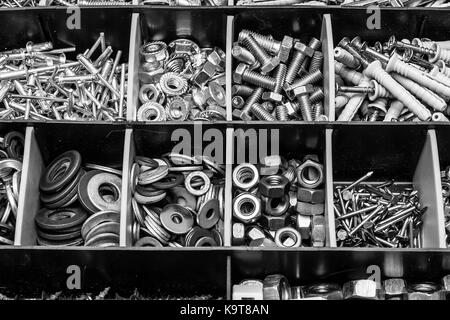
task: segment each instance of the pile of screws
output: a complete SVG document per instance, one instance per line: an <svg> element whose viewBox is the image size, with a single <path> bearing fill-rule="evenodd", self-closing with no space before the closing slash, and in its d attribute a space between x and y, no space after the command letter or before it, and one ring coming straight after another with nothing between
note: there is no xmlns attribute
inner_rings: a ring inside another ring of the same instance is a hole
<svg viewBox="0 0 450 320"><path fill-rule="evenodd" d="M94 120L103 120L108 121L125 120L126 108L127 64L120 62L122 51L117 51L114 60L110 59L113 50L110 46L106 47L105 37L102 32L93 46L82 54L77 54L77 61L70 61L66 59L65 52L73 52L76 48L53 49L52 42L37 43L27 42L26 47L15 50L0 52L0 119L67 120L87 121ZM100 47L101 51L95 60L90 60L93 54Z"/></svg>
<svg viewBox="0 0 450 320"><path fill-rule="evenodd" d="M219 48L200 48L195 42L185 39L177 39L167 44L161 41L148 42L140 48L141 64L139 71L139 79L141 84L139 99L142 104L137 111L137 121L174 121L197 120L209 121L218 120L226 120L225 81L225 53Z"/></svg>
<svg viewBox="0 0 450 320"><path fill-rule="evenodd" d="M12 131L0 138L0 218L0 245L14 245L15 227L18 207L20 184L21 179L22 163L24 148L24 136L21 132Z"/></svg>
<svg viewBox="0 0 450 320"><path fill-rule="evenodd" d="M280 274L267 275L263 281L254 279L241 281L238 285L233 285L232 294L232 300L340 300L344 299L385 300L446 300L450 299L450 275L446 275L441 279L441 283L427 282L408 282L401 278L393 278L384 280L380 285L374 281L364 279L345 282L342 286L336 283L318 283L310 285L300 286L290 286L287 278Z"/></svg>
<svg viewBox="0 0 450 320"><path fill-rule="evenodd" d="M79 151L69 150L53 160L43 173L40 182L40 198L44 207L37 213L35 220L37 228L37 244L44 246L76 246L80 245L102 247L118 246L119 242L120 226L121 184L121 171L111 168L89 163L82 165L82 159Z"/></svg>
<svg viewBox="0 0 450 320"><path fill-rule="evenodd" d="M295 247L306 246L321 247L325 246L326 234L326 227L324 215L324 207L325 193L323 188L324 178L323 166L319 162L318 156L310 155L305 157L303 162L294 159L287 161L276 155L265 157L259 167L259 171L256 166L249 163L240 164L233 171L234 198L233 203L233 215L235 219L232 228L233 245L244 245L266 247Z"/></svg>
<svg viewBox="0 0 450 320"><path fill-rule="evenodd" d="M411 185L398 184L391 180L380 184L362 183L373 175L372 171L347 186L336 186L334 194L334 210L336 221L336 235L339 247L375 247L398 248L422 248L421 228L423 223L422 219L428 207L421 207L418 191L414 190Z"/></svg>
<svg viewBox="0 0 450 320"><path fill-rule="evenodd" d="M223 246L224 185L224 167L208 157L204 156L191 157L179 154L171 153L160 159L155 159L138 156L132 167L130 176L131 180L132 208L135 219L132 230L134 246L160 247L164 246L177 247Z"/></svg>
<svg viewBox="0 0 450 320"><path fill-rule="evenodd" d="M450 247L450 166L448 166L445 170L441 171L441 176L442 192L444 204L444 208L445 226L447 237L447 246Z"/></svg>
<svg viewBox="0 0 450 320"><path fill-rule="evenodd" d="M233 57L239 62L233 74L233 80L235 84L232 89L232 96L233 118L243 120L285 121L290 120L317 121L326 121L323 104L324 94L323 88L321 83L323 79L322 69L323 65L323 55L321 51L321 43L317 38L312 38L307 46L298 40L286 35L282 41L277 41L269 35L263 35L248 30L244 30L239 33L238 42L233 46L232 53Z"/></svg>
<svg viewBox="0 0 450 320"><path fill-rule="evenodd" d="M336 109L337 121L449 121L447 117L449 113L447 102L450 98L450 46L448 42L436 42L426 39L415 38L410 41L406 39L399 41L393 36L384 44L377 42L371 47L357 36L352 40L344 37L335 49L335 63L337 94L336 99Z"/></svg>

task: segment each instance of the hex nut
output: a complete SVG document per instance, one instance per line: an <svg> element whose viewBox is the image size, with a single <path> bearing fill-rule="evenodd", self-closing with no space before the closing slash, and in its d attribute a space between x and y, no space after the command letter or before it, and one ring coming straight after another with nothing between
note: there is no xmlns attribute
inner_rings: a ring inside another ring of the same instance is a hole
<svg viewBox="0 0 450 320"><path fill-rule="evenodd" d="M280 156L278 155L270 155L272 156L267 156L262 159L260 166L260 175L276 175L278 172L281 166L282 161Z"/></svg>
<svg viewBox="0 0 450 320"><path fill-rule="evenodd" d="M296 227L302 237L302 239L306 239L304 240L310 239L311 235L311 230L312 220L311 216L301 215L302 214L297 214L296 223Z"/></svg>
<svg viewBox="0 0 450 320"><path fill-rule="evenodd" d="M208 61L203 64L203 65L200 71L194 76L193 81L196 85L200 87L210 80L214 75L216 70L216 66L210 62Z"/></svg>
<svg viewBox="0 0 450 320"><path fill-rule="evenodd" d="M232 237L233 245L235 245L240 246L245 244L245 228L244 224L239 222L234 222L232 228Z"/></svg>
<svg viewBox="0 0 450 320"><path fill-rule="evenodd" d="M320 186L324 181L324 173L323 166L320 164L311 160L307 160L301 164L297 169L297 181L299 185L305 188L316 188Z"/></svg>
<svg viewBox="0 0 450 320"><path fill-rule="evenodd" d="M294 44L294 49L301 52L307 56L308 57L312 57L315 51L315 50L299 41L295 41Z"/></svg>
<svg viewBox="0 0 450 320"><path fill-rule="evenodd" d="M291 296L291 291L289 283L287 279L283 275L279 274L275 274L271 275L268 275L264 280L263 290L264 300L289 300Z"/></svg>
<svg viewBox="0 0 450 320"><path fill-rule="evenodd" d="M401 298L406 297L406 284L404 280L400 278L391 278L393 279L388 279L384 280L383 285L385 295L386 299L397 298Z"/></svg>
<svg viewBox="0 0 450 320"><path fill-rule="evenodd" d="M323 189L314 189L299 187L297 190L297 199L302 202L312 203L313 204L320 203L324 203L325 201L325 190Z"/></svg>
<svg viewBox="0 0 450 320"><path fill-rule="evenodd" d="M281 197L277 198L272 198L266 197L261 195L262 210L266 214L274 216L280 216L287 212L289 210L290 206L290 200L289 195L285 195Z"/></svg>
<svg viewBox="0 0 450 320"><path fill-rule="evenodd" d="M264 297L263 292L263 283L255 281L253 281L250 283L241 284L237 285L233 285L232 295L232 299L235 300L263 300Z"/></svg>
<svg viewBox="0 0 450 320"><path fill-rule="evenodd" d="M215 65L217 72L222 72L225 70L225 66L226 56L222 49L216 47L212 52L208 55L207 60L213 64L214 65Z"/></svg>
<svg viewBox="0 0 450 320"><path fill-rule="evenodd" d="M305 298L312 298L314 297L319 298L323 298L326 300L343 300L343 292L338 284L328 283L320 283L316 284L310 285L303 287L303 290Z"/></svg>
<svg viewBox="0 0 450 320"><path fill-rule="evenodd" d="M267 197L274 198L280 198L289 192L290 187L290 183L288 179L281 175L274 175L270 176L266 176L260 179L259 190L261 194Z"/></svg>
<svg viewBox="0 0 450 320"><path fill-rule="evenodd" d="M259 173L257 168L253 164L247 163L242 163L236 167L233 171L233 185L239 189L247 191L251 189L257 185L259 180Z"/></svg>
<svg viewBox="0 0 450 320"><path fill-rule="evenodd" d="M302 239L300 233L295 229L291 227L285 227L276 231L275 238L275 243L276 243L278 247L285 247L289 248L300 247L302 242Z"/></svg>
<svg viewBox="0 0 450 320"><path fill-rule="evenodd" d="M247 238L251 241L262 239L266 237L266 235L263 229L257 226L249 226L246 232Z"/></svg>
<svg viewBox="0 0 450 320"><path fill-rule="evenodd" d="M294 43L294 39L292 37L288 36L284 36L282 41L281 42L280 49L278 53L279 60L284 63L285 62L289 59L290 52L293 47Z"/></svg>
<svg viewBox="0 0 450 320"><path fill-rule="evenodd" d="M233 76L233 81L238 84L241 84L243 80L242 81L242 77L245 72L248 68L247 64L241 63L240 62L234 71Z"/></svg>
<svg viewBox="0 0 450 320"><path fill-rule="evenodd" d="M273 247L271 248L277 247L277 246L274 241L268 238L264 238L262 239L258 239L250 241L249 246L252 247Z"/></svg>
<svg viewBox="0 0 450 320"><path fill-rule="evenodd" d="M283 214L285 215L279 216L262 215L260 219L260 224L265 228L271 231L276 231L288 225L289 221L288 214Z"/></svg>
<svg viewBox="0 0 450 320"><path fill-rule="evenodd" d="M425 282L422 283L409 284L407 288L407 294L408 300L443 300L444 296L443 292L440 291L438 285L431 283Z"/></svg>
<svg viewBox="0 0 450 320"><path fill-rule="evenodd" d="M233 216L237 219L245 224L252 223L258 220L261 216L261 203L259 198L252 194L247 192L243 192L236 197L233 201Z"/></svg>
<svg viewBox="0 0 450 320"><path fill-rule="evenodd" d="M375 281L363 279L364 280L357 280L351 281L344 283L343 288L343 295L344 299L357 299L378 300L377 285Z"/></svg>
<svg viewBox="0 0 450 320"><path fill-rule="evenodd" d="M325 246L326 234L325 220L324 216L317 216L317 215L312 217L311 230L311 236L312 246L315 247L321 247Z"/></svg>
<svg viewBox="0 0 450 320"><path fill-rule="evenodd" d="M322 204L314 204L298 201L297 204L296 209L297 213L304 215L312 216L316 215L320 215L324 214L325 206L322 202Z"/></svg>
<svg viewBox="0 0 450 320"><path fill-rule="evenodd" d="M270 101L276 103L281 103L283 98L284 97L280 94L275 92L264 92L262 95L262 99L265 100Z"/></svg>

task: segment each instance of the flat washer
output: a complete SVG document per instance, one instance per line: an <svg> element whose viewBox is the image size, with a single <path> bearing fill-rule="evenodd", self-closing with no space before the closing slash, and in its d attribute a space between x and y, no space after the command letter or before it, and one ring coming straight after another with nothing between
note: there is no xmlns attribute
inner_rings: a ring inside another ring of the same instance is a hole
<svg viewBox="0 0 450 320"><path fill-rule="evenodd" d="M45 208L38 211L35 220L36 224L41 228L45 230L60 230L69 228L81 224L85 221L87 217L87 213L83 210L79 208L64 208L52 210Z"/></svg>
<svg viewBox="0 0 450 320"><path fill-rule="evenodd" d="M120 223L120 217L119 213L112 211L101 211L92 215L84 222L82 227L81 230L81 234L83 238L86 238L86 234L93 228L97 225L106 222L115 222Z"/></svg>
<svg viewBox="0 0 450 320"><path fill-rule="evenodd" d="M183 207L179 205L173 204L169 204L164 207L160 215L160 220L164 228L170 232L174 234L179 235L185 234L191 230L194 224L193 216L190 211Z"/></svg>
<svg viewBox="0 0 450 320"><path fill-rule="evenodd" d="M74 150L63 153L51 162L49 166L45 169L44 173L40 181L40 189L45 192L49 193L58 191L74 178L76 174L80 168L82 159L80 153ZM61 168L65 168L63 174L56 175ZM65 166L66 162L69 165Z"/></svg>
<svg viewBox="0 0 450 320"><path fill-rule="evenodd" d="M152 237L144 237L140 239L135 243L136 248L137 247L163 247L163 245L156 239Z"/></svg>

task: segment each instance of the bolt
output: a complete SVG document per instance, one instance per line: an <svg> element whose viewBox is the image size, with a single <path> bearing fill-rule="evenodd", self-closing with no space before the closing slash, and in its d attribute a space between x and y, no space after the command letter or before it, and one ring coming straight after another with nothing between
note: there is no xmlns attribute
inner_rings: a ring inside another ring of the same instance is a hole
<svg viewBox="0 0 450 320"><path fill-rule="evenodd" d="M323 116L324 110L323 103L320 101L313 105L313 120L315 121L319 121L319 120L322 114Z"/></svg>
<svg viewBox="0 0 450 320"><path fill-rule="evenodd" d="M287 121L288 119L288 115L286 106L282 105L278 105L275 109L276 115L276 119L280 121Z"/></svg>
<svg viewBox="0 0 450 320"><path fill-rule="evenodd" d="M231 52L233 57L242 62L249 65L252 69L256 69L259 68L260 64L259 63L250 51L238 45L234 45Z"/></svg>
<svg viewBox="0 0 450 320"><path fill-rule="evenodd" d="M239 35L239 43L242 43L254 56L261 66L261 72L267 73L271 71L278 65L280 61L278 57L270 57L261 47L251 34L243 33L241 32Z"/></svg>
<svg viewBox="0 0 450 320"><path fill-rule="evenodd" d="M275 94L276 93L280 93L285 81L287 71L287 67L285 64L281 63L280 63L276 69L275 71L275 75L276 85L274 89Z"/></svg>
<svg viewBox="0 0 450 320"><path fill-rule="evenodd" d="M312 87L309 85L306 86L298 87L299 91L297 95L296 93L296 97L298 100L302 117L304 121L313 121L312 114L312 110L311 103L309 97L309 95L312 91Z"/></svg>
<svg viewBox="0 0 450 320"><path fill-rule="evenodd" d="M275 121L276 119L259 104L257 103L256 103L251 106L251 111L259 120L266 121Z"/></svg>
<svg viewBox="0 0 450 320"><path fill-rule="evenodd" d="M324 56L323 58L323 53L319 51L315 51L311 60L310 64L309 73L312 73L317 70L322 70L323 62Z"/></svg>
<svg viewBox="0 0 450 320"><path fill-rule="evenodd" d="M299 42L296 42L295 51L291 60L290 61L286 74L285 83L290 84L293 82L302 64L306 57L307 56L312 56L313 52L311 48L307 47L303 44Z"/></svg>
<svg viewBox="0 0 450 320"><path fill-rule="evenodd" d="M236 69L233 76L234 81L239 84L243 81L256 85L271 91L275 88L276 82L274 78L267 76L248 70L248 66L244 64L239 64Z"/></svg>
<svg viewBox="0 0 450 320"><path fill-rule="evenodd" d="M240 109L244 106L245 101L243 97L242 96L235 95L232 99L232 104L233 108Z"/></svg>
<svg viewBox="0 0 450 320"><path fill-rule="evenodd" d="M263 88L256 88L252 93L245 103L242 110L243 113L249 115L251 110L252 106L260 101L264 90Z"/></svg>
<svg viewBox="0 0 450 320"><path fill-rule="evenodd" d="M247 97L251 95L254 89L251 87L244 85L242 85L236 84L232 86L232 95L238 95L243 97Z"/></svg>
<svg viewBox="0 0 450 320"><path fill-rule="evenodd" d="M245 36L251 34L260 46L271 54L279 56L280 62L286 62L289 56L290 51L293 45L293 39L288 36L284 36L283 41L279 41L275 40L270 36L265 36L255 32L247 30L242 30L241 32Z"/></svg>

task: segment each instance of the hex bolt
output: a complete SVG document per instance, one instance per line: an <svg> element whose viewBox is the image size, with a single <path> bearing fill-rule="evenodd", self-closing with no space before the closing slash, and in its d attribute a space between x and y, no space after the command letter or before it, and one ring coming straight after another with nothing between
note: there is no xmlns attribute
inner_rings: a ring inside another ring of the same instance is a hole
<svg viewBox="0 0 450 320"><path fill-rule="evenodd" d="M292 96L291 92L294 88L303 86L308 85L315 84L323 80L323 75L321 70L317 70L307 74L301 78L297 80L291 84L290 85L286 83L284 87L285 90L289 98L293 97Z"/></svg>
<svg viewBox="0 0 450 320"><path fill-rule="evenodd" d="M324 107L322 102L320 101L313 105L313 120L315 121L319 121L319 120L324 113Z"/></svg>
<svg viewBox="0 0 450 320"><path fill-rule="evenodd" d="M232 95L238 95L243 97L247 97L251 95L254 89L252 87L244 85L242 85L236 84L232 86Z"/></svg>
<svg viewBox="0 0 450 320"><path fill-rule="evenodd" d="M235 95L232 99L232 104L233 108L240 109L244 106L245 102L244 98L242 96Z"/></svg>
<svg viewBox="0 0 450 320"><path fill-rule="evenodd" d="M260 64L259 63L251 52L244 48L238 45L234 45L231 52L233 57L240 61L249 65L254 69L258 68Z"/></svg>
<svg viewBox="0 0 450 320"><path fill-rule="evenodd" d="M261 104L256 103L251 106L251 111L259 120L264 121L274 121L277 119L273 116L260 105Z"/></svg>
<svg viewBox="0 0 450 320"><path fill-rule="evenodd" d="M318 70L322 70L323 62L324 57L322 52L320 51L315 51L312 57L310 64L309 73L313 73L313 72Z"/></svg>
<svg viewBox="0 0 450 320"><path fill-rule="evenodd" d="M242 113L245 115L249 115L251 110L252 106L260 101L264 90L263 88L256 88L252 93L248 99L246 101L242 109Z"/></svg>
<svg viewBox="0 0 450 320"><path fill-rule="evenodd" d="M271 91L275 88L276 84L276 79L248 70L248 66L244 64L239 64L236 69L233 75L234 82L241 83L242 80L255 85Z"/></svg>
<svg viewBox="0 0 450 320"><path fill-rule="evenodd" d="M325 96L324 92L322 87L316 87L312 93L311 92L310 98L310 102L313 104L317 104L323 101L323 100Z"/></svg>
<svg viewBox="0 0 450 320"><path fill-rule="evenodd" d="M276 67L275 74L276 85L273 91L276 93L280 93L283 87L285 80L287 71L287 67L285 64L281 63Z"/></svg>
<svg viewBox="0 0 450 320"><path fill-rule="evenodd" d="M288 115L286 106L282 105L277 105L275 109L276 115L276 119L280 121L287 121L288 119Z"/></svg>
<svg viewBox="0 0 450 320"><path fill-rule="evenodd" d="M239 42L243 44L254 56L261 66L261 71L265 73L272 71L280 62L279 58L269 56L264 50L258 43L251 34L241 33L239 35Z"/></svg>
<svg viewBox="0 0 450 320"><path fill-rule="evenodd" d="M273 103L269 101L264 101L261 105L267 112L271 113L273 112L275 108Z"/></svg>
<svg viewBox="0 0 450 320"><path fill-rule="evenodd" d="M300 108L301 114L304 122L305 121L313 121L312 112L312 108L311 103L309 98L309 94L312 90L311 86L304 86L299 88L304 89L300 93L296 95Z"/></svg>
<svg viewBox="0 0 450 320"><path fill-rule="evenodd" d="M303 45L298 48L294 46L295 50L292 59L290 60L286 74L285 83L290 84L293 82L301 66L307 55L312 56L313 52L311 52L311 48L307 47Z"/></svg>
<svg viewBox="0 0 450 320"><path fill-rule="evenodd" d="M245 30L240 31L245 35L251 34L261 47L273 55L278 55L282 63L286 62L289 56L290 51L293 45L293 38L286 36L284 37L283 41L278 41L274 39L270 36L265 36L261 34L251 31Z"/></svg>

